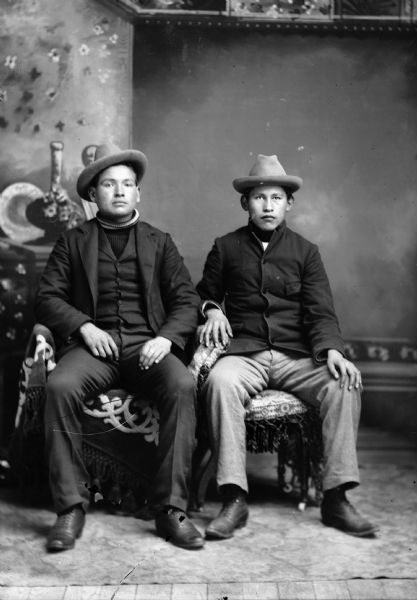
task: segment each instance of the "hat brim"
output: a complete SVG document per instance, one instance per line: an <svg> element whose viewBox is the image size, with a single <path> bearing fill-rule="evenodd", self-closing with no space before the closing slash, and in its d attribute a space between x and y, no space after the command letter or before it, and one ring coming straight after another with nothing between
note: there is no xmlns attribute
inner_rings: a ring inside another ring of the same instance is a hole
<svg viewBox="0 0 417 600"><path fill-rule="evenodd" d="M89 196L88 192L92 181L100 172L109 167L121 163L131 163L136 173L138 183L142 179L147 167L148 162L145 154L137 150L130 149L111 155L109 155L95 161L86 167L81 173L77 182L77 192L81 198L88 201L92 201Z"/></svg>
<svg viewBox="0 0 417 600"><path fill-rule="evenodd" d="M281 176L266 176L262 177L258 176L250 176L239 178L233 180L233 186L238 193L243 193L248 190L258 186L267 185L277 185L289 189L293 192L297 191L302 185L303 181L300 177L288 175L283 175Z"/></svg>

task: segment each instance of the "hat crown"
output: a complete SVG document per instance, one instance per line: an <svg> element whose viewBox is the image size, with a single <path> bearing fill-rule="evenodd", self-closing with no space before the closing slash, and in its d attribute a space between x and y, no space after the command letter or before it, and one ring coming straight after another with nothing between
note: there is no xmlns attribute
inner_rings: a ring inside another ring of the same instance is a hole
<svg viewBox="0 0 417 600"><path fill-rule="evenodd" d="M141 151L132 149L122 150L112 142L107 142L97 146L95 152L94 156L89 157L88 164L80 174L77 181L77 191L81 198L91 201L89 189L94 179L99 173L112 166L120 164L127 164L131 165L135 172L137 177L137 184L141 181L146 170L148 162L146 156Z"/></svg>
<svg viewBox="0 0 417 600"><path fill-rule="evenodd" d="M111 156L116 155L121 153L122 151L116 144L110 142L106 143L97 146L95 153L94 160L95 161L108 157L106 156Z"/></svg>
<svg viewBox="0 0 417 600"><path fill-rule="evenodd" d="M286 173L283 167L279 161L277 155L269 155L258 154L256 161L249 173L249 176L264 177L286 176Z"/></svg>

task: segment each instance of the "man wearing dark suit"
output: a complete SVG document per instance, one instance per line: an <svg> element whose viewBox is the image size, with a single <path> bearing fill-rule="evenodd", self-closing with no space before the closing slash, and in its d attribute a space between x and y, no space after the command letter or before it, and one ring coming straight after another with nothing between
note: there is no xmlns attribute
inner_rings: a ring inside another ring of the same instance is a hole
<svg viewBox="0 0 417 600"><path fill-rule="evenodd" d="M180 357L188 339L196 329L199 299L194 289L188 272L170 236L140 220L137 205L140 199L138 186L147 166L146 156L138 150L121 150L110 143L97 147L95 160L82 171L77 182L77 191L82 198L98 205L97 217L60 236L51 254L41 279L36 304L36 319L52 330L57 344L57 366L48 376L45 415L46 450L49 460L50 487L58 518L49 535L47 549L55 552L72 548L82 531L89 500L88 475L82 457L80 417L84 398L107 389L118 380L129 391L149 390L160 414L160 430L157 457L158 465L154 480L153 502L159 509L155 518L157 534L183 548L194 549L203 547L203 538L185 514L192 454L195 442L195 385Z"/></svg>
<svg viewBox="0 0 417 600"><path fill-rule="evenodd" d="M359 484L359 476L356 453L356 440L360 411L361 375L357 368L344 357L344 346L334 308L330 287L317 247L287 227L285 217L293 206L293 194L303 183L299 177L287 175L276 156L259 155L248 177L234 179L233 186L241 195L242 208L249 213L249 224L216 240L206 262L203 277L197 288L203 302L201 310L206 319L199 339L205 343L230 344L226 353L213 367L202 391L207 407L212 445L217 461L217 483L224 503L220 513L207 527L206 538L224 539L232 536L235 528L245 526L248 516L247 500L245 408L251 396L269 387L285 390L318 407L323 424L324 460L322 518L324 523L356 536L371 536L377 529L358 513L345 497L345 491Z"/></svg>

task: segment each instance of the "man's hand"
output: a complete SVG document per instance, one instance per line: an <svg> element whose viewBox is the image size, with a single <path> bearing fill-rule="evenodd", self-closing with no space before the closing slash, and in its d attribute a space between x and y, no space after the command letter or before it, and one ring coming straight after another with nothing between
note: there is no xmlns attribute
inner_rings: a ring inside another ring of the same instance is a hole
<svg viewBox="0 0 417 600"><path fill-rule="evenodd" d="M327 363L328 368L332 376L336 379L340 379L340 387L343 388L348 381L348 389L351 390L353 386L357 389L362 388L361 373L353 363L343 357L343 356L338 350L333 349L328 350Z"/></svg>
<svg viewBox="0 0 417 600"><path fill-rule="evenodd" d="M97 357L104 358L112 358L117 361L119 356L118 349L112 337L105 331L97 327L92 322L86 322L79 328L79 332L84 342L92 354Z"/></svg>
<svg viewBox="0 0 417 600"><path fill-rule="evenodd" d="M217 347L221 345L226 346L229 341L229 337L233 337L232 329L227 318L220 309L213 308L206 311L206 315L207 319L205 323L201 328L199 338L200 343L204 343L204 345L209 346L210 338Z"/></svg>
<svg viewBox="0 0 417 600"><path fill-rule="evenodd" d="M143 370L149 369L152 365L160 362L171 350L172 342L168 339L161 336L158 336L146 342L141 348L139 354L139 368Z"/></svg>

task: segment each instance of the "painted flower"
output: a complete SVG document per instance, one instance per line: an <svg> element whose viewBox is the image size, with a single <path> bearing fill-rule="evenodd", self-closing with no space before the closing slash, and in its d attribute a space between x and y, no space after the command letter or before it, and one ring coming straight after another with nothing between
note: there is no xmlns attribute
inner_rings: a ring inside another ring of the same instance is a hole
<svg viewBox="0 0 417 600"><path fill-rule="evenodd" d="M108 48L106 44L102 44L100 47L99 52L99 56L102 58L106 58L106 57L111 55L111 53L108 49Z"/></svg>
<svg viewBox="0 0 417 600"><path fill-rule="evenodd" d="M17 58L16 54L15 56L8 55L5 60L5 61L4 65L12 70L14 70L16 66Z"/></svg>
<svg viewBox="0 0 417 600"><path fill-rule="evenodd" d="M52 48L48 54L49 58L53 61L52 62L58 63L60 60L60 55L57 49L56 48Z"/></svg>
<svg viewBox="0 0 417 600"><path fill-rule="evenodd" d="M274 18L278 17L280 15L280 11L278 8L277 4L273 4L266 10L265 15L269 17Z"/></svg>
<svg viewBox="0 0 417 600"><path fill-rule="evenodd" d="M102 18L104 19L101 19L100 23L104 31L108 31L110 27L110 23L108 19L106 18Z"/></svg>
<svg viewBox="0 0 417 600"><path fill-rule="evenodd" d="M45 218L52 218L56 216L57 214L57 209L55 205L54 204L50 204L50 205L44 208L44 214Z"/></svg>
<svg viewBox="0 0 417 600"><path fill-rule="evenodd" d="M104 31L102 27L98 24L93 27L93 31L95 35L100 35L104 33Z"/></svg>
<svg viewBox="0 0 417 600"><path fill-rule="evenodd" d="M109 37L109 39L110 43L114 45L117 43L119 37L118 34L114 34Z"/></svg>
<svg viewBox="0 0 417 600"><path fill-rule="evenodd" d="M6 333L6 338L10 340L15 340L16 338L16 329L12 328L9 328Z"/></svg>
<svg viewBox="0 0 417 600"><path fill-rule="evenodd" d="M108 79L110 75L110 71L107 69L99 69L98 72L98 77L100 82L104 84Z"/></svg>
<svg viewBox="0 0 417 600"><path fill-rule="evenodd" d="M25 266L21 263L18 263L15 268L16 272L20 275L24 275L26 274L26 270Z"/></svg>
<svg viewBox="0 0 417 600"><path fill-rule="evenodd" d="M48 88L45 93L49 100L52 101L56 98L57 92L57 90L56 89L51 87L52 88Z"/></svg>
<svg viewBox="0 0 417 600"><path fill-rule="evenodd" d="M0 88L0 102L6 102L7 100L7 90L5 89Z"/></svg>
<svg viewBox="0 0 417 600"><path fill-rule="evenodd" d="M89 54L90 53L90 49L88 45L86 44L82 44L79 48L79 53L83 56L85 56Z"/></svg>

